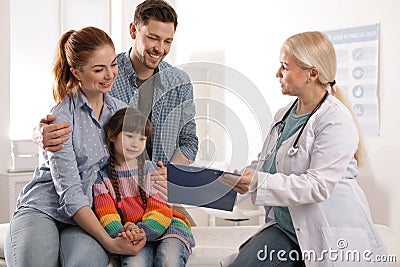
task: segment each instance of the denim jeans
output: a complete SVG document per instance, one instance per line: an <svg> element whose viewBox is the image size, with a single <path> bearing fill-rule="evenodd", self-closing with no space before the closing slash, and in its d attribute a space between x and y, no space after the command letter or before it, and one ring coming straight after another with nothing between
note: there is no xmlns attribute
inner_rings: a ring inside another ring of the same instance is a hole
<svg viewBox="0 0 400 267"><path fill-rule="evenodd" d="M142 249L137 256L121 256L121 266L136 267L134 266L147 267L159 266L166 267L184 267L188 259L189 253L187 248L185 244L180 240L176 238L168 238L158 241L147 241L146 245Z"/></svg>
<svg viewBox="0 0 400 267"><path fill-rule="evenodd" d="M107 266L109 258L108 254L98 242L91 236L78 226L64 224L54 220L53 218L38 210L31 208L20 208L14 215L6 235L5 246L5 254L6 262L8 267L43 266L49 267L58 266L97 266Z"/></svg>
<svg viewBox="0 0 400 267"><path fill-rule="evenodd" d="M279 228L273 225L256 234L248 241L239 248L239 253L236 259L230 266L232 267L253 266L251 267L264 266L300 267L305 266L303 261L301 259L301 252L299 246L295 243ZM291 260L297 258L298 255L301 260Z"/></svg>

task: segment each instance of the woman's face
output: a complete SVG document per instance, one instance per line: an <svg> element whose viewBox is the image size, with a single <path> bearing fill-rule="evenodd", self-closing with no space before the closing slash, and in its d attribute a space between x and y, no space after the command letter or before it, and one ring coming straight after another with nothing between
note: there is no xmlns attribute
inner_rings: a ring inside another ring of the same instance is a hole
<svg viewBox="0 0 400 267"><path fill-rule="evenodd" d="M113 47L109 45L105 45L100 47L94 52L85 65L77 69L71 68L71 70L75 77L80 81L80 85L83 92L87 95L91 95L99 93L106 93L110 91L118 72L118 68L115 51Z"/></svg>
<svg viewBox="0 0 400 267"><path fill-rule="evenodd" d="M280 53L280 66L276 74L277 79L278 78L281 85L281 90L283 95L299 96L303 92L309 78L310 70L306 70L299 67L294 58L291 54L287 53L286 49L283 46Z"/></svg>

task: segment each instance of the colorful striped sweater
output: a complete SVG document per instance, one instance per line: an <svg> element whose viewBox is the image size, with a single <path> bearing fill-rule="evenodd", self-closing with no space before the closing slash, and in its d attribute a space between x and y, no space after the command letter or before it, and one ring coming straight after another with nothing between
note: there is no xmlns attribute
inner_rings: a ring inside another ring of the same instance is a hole
<svg viewBox="0 0 400 267"><path fill-rule="evenodd" d="M144 184L144 189L147 194L147 202L145 205L140 196L138 182L138 170L126 167L116 166L116 171L118 179L121 196L120 204L124 221L122 221L117 211L117 201L113 186L110 180L111 175L111 171L108 165L100 171L93 188L94 200L94 209L96 214L104 228L114 239L122 230L123 225L127 222L132 222L145 231L147 240L150 241L159 240L170 237L174 237L179 239L184 242L189 251L196 245L191 230L191 226L189 220L177 211L172 210L153 187L150 178L150 173L156 169L152 162L146 160L144 171L145 175Z"/></svg>

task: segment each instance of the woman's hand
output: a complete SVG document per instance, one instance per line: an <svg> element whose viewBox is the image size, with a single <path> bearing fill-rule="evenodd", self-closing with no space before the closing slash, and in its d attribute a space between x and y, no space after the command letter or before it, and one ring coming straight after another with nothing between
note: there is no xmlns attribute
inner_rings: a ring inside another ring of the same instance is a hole
<svg viewBox="0 0 400 267"><path fill-rule="evenodd" d="M136 224L129 222L123 226L122 233L119 234L117 238L113 239L112 247L108 249L109 251L117 254L130 255L134 256L138 254L141 249L145 246L147 239L144 230L139 228ZM112 249L116 249L116 251L112 251Z"/></svg>
<svg viewBox="0 0 400 267"><path fill-rule="evenodd" d="M143 238L135 243L130 241L126 239L121 236L113 239L111 239L110 243L105 247L109 252L117 254L126 255L136 256L143 247L145 246L146 242L146 237Z"/></svg>
<svg viewBox="0 0 400 267"><path fill-rule="evenodd" d="M115 238L111 238L104 228L100 223L93 211L89 206L84 206L76 212L73 218L77 223L83 229L98 240L103 246L106 250L112 253L126 255L137 255L140 250L146 243L146 237L145 235L135 244L130 241L129 238L123 238L122 236ZM134 229L136 225L131 227L131 224L129 229Z"/></svg>
<svg viewBox="0 0 400 267"><path fill-rule="evenodd" d="M257 187L257 183L258 177L257 173L258 172L253 169L249 168L246 168L240 171L236 170L235 169L234 173L242 175L240 177L235 175L229 174L224 174L222 175L218 178L220 182L229 186L230 186L236 191L241 194L245 194L246 193L251 189L252 192Z"/></svg>
<svg viewBox="0 0 400 267"><path fill-rule="evenodd" d="M144 230L139 228L137 225L131 222L128 222L123 226L122 231L123 232L118 235L119 236L129 240L130 241L135 245L136 244L141 240L146 237Z"/></svg>
<svg viewBox="0 0 400 267"><path fill-rule="evenodd" d="M151 175L151 180L154 182L153 187L157 190L158 190L161 197L166 201L168 201L167 179L167 170L165 166L163 165L162 161L158 161L157 164L158 167L160 167L160 169L156 171L154 171Z"/></svg>
<svg viewBox="0 0 400 267"><path fill-rule="evenodd" d="M136 242L132 242L133 248L134 246L133 250L135 254L133 255L137 255L141 249L145 246L147 241L145 235L144 238Z"/></svg>
<svg viewBox="0 0 400 267"><path fill-rule="evenodd" d="M119 234L117 238L114 239L118 245L122 245L124 246L118 248L120 249L124 249L128 248L128 254L118 252L118 254L131 255L137 255L140 250L145 246L147 240L146 237L144 230L139 228L137 225L131 222L127 222L123 227L122 229L122 233ZM128 242L130 243L129 247L127 243Z"/></svg>

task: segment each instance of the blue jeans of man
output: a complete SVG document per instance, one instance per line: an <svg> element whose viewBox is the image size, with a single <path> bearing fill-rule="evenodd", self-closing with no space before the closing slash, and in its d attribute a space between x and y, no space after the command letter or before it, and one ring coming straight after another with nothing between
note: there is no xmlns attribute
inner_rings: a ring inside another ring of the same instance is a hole
<svg viewBox="0 0 400 267"><path fill-rule="evenodd" d="M301 259L301 252L299 246L295 243L280 229L273 225L254 235L254 236L240 247L238 256L230 266L235 267L249 266L254 267L262 266L297 267L305 266L303 261Z"/></svg>
<svg viewBox="0 0 400 267"><path fill-rule="evenodd" d="M142 249L137 256L121 256L121 266L126 266L133 267L137 266L146 267L160 266L165 267L184 267L188 259L189 253L187 248L185 244L180 240L176 238L168 238L158 241L147 241L146 245Z"/></svg>
<svg viewBox="0 0 400 267"><path fill-rule="evenodd" d="M14 215L6 235L5 250L5 254L6 262L8 267L45 266L47 267L66 266L70 267L75 266L97 266L107 266L109 259L109 255L95 239L78 226L61 223L44 213L38 210L31 208L20 208Z"/></svg>

